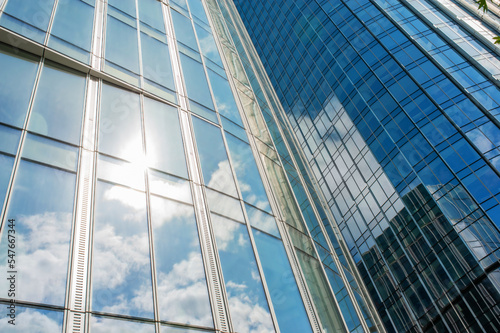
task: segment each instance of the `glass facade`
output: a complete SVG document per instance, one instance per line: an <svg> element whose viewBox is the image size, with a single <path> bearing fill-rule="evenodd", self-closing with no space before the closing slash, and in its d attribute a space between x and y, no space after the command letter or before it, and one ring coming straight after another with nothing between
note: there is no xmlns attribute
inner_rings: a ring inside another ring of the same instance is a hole
<svg viewBox="0 0 500 333"><path fill-rule="evenodd" d="M249 59L247 66L268 74L276 95L270 89L262 94L263 103L281 104L291 133L288 142L297 161L311 167L311 172L300 169L307 185L318 190L337 224L387 332L494 332L500 330L500 140L500 84L500 57L491 37L498 35L498 9L479 15L475 6L466 1L305 0L293 1L270 0L252 1L235 0L233 10L231 1L227 0L226 18L231 17L243 44L241 50ZM298 173L285 167L289 178L295 179ZM246 32L237 27L240 21L246 26ZM257 48L255 54L249 44Z"/></svg>
<svg viewBox="0 0 500 333"><path fill-rule="evenodd" d="M457 24L454 17L464 15L466 3L402 2L257 1L201 0L0 0L0 310L0 332L155 332L202 333L479 331L494 332L500 328L499 214L498 137L499 99L497 57L486 41L491 34L487 19ZM479 32L471 38L471 25Z"/></svg>

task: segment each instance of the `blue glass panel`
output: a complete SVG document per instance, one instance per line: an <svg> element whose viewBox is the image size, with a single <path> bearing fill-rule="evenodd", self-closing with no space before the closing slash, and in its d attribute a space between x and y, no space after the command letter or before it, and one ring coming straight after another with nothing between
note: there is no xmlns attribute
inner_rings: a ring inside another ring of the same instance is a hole
<svg viewBox="0 0 500 333"><path fill-rule="evenodd" d="M18 127L23 126L36 74L38 58L32 56L24 57L22 52L18 51L17 55L13 54L10 48L5 48L0 46L0 76L3 80L0 80L0 121Z"/></svg>
<svg viewBox="0 0 500 333"><path fill-rule="evenodd" d="M214 214L212 214L212 223L216 240L226 288L232 322L235 331L254 333L274 332L274 329L265 295L246 226Z"/></svg>
<svg viewBox="0 0 500 333"><path fill-rule="evenodd" d="M226 139L237 177L241 193L245 201L257 207L266 211L271 212L269 203L255 160L254 156L250 147L248 144L231 135L226 135Z"/></svg>
<svg viewBox="0 0 500 333"><path fill-rule="evenodd" d="M208 70L208 74L213 91L218 111L222 115L233 121L238 125L243 126L240 114L237 107L234 96L227 80L223 78L211 70Z"/></svg>
<svg viewBox="0 0 500 333"><path fill-rule="evenodd" d="M94 7L88 4L94 1L89 1L85 2L80 0L66 0L58 3L53 25L51 29L51 37L49 40L48 46L85 63L89 63L89 53L91 49L92 33L92 29L94 17Z"/></svg>
<svg viewBox="0 0 500 333"><path fill-rule="evenodd" d="M135 21L133 21L134 25L132 26L112 16L108 15L107 22L106 47L105 52L106 61L108 60L114 64L133 73L138 74L139 72L139 63L137 33L135 26Z"/></svg>
<svg viewBox="0 0 500 333"><path fill-rule="evenodd" d="M96 188L95 210L94 221L92 273L92 310L96 311L150 318L153 318L153 304L146 208L146 198L145 193L98 181Z"/></svg>
<svg viewBox="0 0 500 333"><path fill-rule="evenodd" d="M22 155L25 158L37 161L70 171L76 172L78 157L78 148L52 140L28 133L24 143Z"/></svg>
<svg viewBox="0 0 500 333"><path fill-rule="evenodd" d="M6 126L0 125L0 151L10 154L15 155L17 151L19 141L21 133L21 131Z"/></svg>
<svg viewBox="0 0 500 333"><path fill-rule="evenodd" d="M186 45L194 50L198 50L196 39L193 29L192 23L190 19L179 13L174 10L171 10L172 15L172 19L174 26L175 34L178 41Z"/></svg>
<svg viewBox="0 0 500 333"><path fill-rule="evenodd" d="M155 0L138 0L139 10L139 17L141 21L145 23L159 31L165 33L165 24L164 26L162 11L160 2Z"/></svg>
<svg viewBox="0 0 500 333"><path fill-rule="evenodd" d="M13 187L10 201L6 214L6 219L15 219L14 228L4 228L0 244L0 250L2 254L0 268L4 273L8 270L6 266L7 244L7 230L14 229L16 238L15 244L17 277L16 282L16 300L20 300L62 306L65 302L66 280L68 268L69 249L72 221L73 204L76 178L75 174L21 160ZM8 282L4 277L0 282L0 296L7 299Z"/></svg>
<svg viewBox="0 0 500 333"><path fill-rule="evenodd" d="M189 98L209 108L213 109L213 103L212 99L205 74L205 72L202 64L185 55L181 53L180 58L186 86L187 94Z"/></svg>
<svg viewBox="0 0 500 333"><path fill-rule="evenodd" d="M151 195L151 215L153 228L156 269L160 319L174 322L200 325L213 327L213 323L206 281L194 211L192 206L157 197Z"/></svg>
<svg viewBox="0 0 500 333"><path fill-rule="evenodd" d="M81 131L85 89L85 77L51 67L46 65L43 69L39 82L28 126L28 129L37 133L77 145L80 140L80 135Z"/></svg>
<svg viewBox="0 0 500 333"><path fill-rule="evenodd" d="M201 50L203 55L213 61L222 68L223 64L215 42L214 38L212 34L208 32L199 25L195 24L196 31Z"/></svg>
<svg viewBox="0 0 500 333"><path fill-rule="evenodd" d="M221 134L220 129L198 118L193 117L193 123L195 131L196 142L202 170L204 181L206 185L215 189L231 195L236 196L236 190L229 162Z"/></svg>
<svg viewBox="0 0 500 333"><path fill-rule="evenodd" d="M5 8L5 11L0 20L0 25L5 27L39 43L43 43L45 37L45 33L49 24L54 2L54 0L41 1L37 0L25 0L21 1L17 0L9 0Z"/></svg>
<svg viewBox="0 0 500 333"><path fill-rule="evenodd" d="M11 175L12 169L14 162L14 158L0 153L0 208L2 210ZM1 133L0 136L1 138Z"/></svg>
<svg viewBox="0 0 500 333"><path fill-rule="evenodd" d="M192 15L196 16L199 19L208 24L208 20L202 3L200 0L188 0L190 9Z"/></svg>
<svg viewBox="0 0 500 333"><path fill-rule="evenodd" d="M121 11L133 17L136 17L136 11L135 0L109 0L108 3L112 6L119 9Z"/></svg>
<svg viewBox="0 0 500 333"><path fill-rule="evenodd" d="M312 332L310 324L287 257L281 241L259 231L253 230L255 241L267 284L278 323L281 332Z"/></svg>

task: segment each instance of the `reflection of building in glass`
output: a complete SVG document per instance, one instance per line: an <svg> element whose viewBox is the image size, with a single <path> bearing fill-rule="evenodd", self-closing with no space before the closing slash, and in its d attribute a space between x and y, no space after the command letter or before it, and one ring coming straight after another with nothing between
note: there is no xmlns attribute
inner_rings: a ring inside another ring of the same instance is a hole
<svg viewBox="0 0 500 333"><path fill-rule="evenodd" d="M267 73L294 133L296 158L312 168L312 173L332 213L387 331L392 332L495 332L500 330L500 88L500 52L491 38L500 34L498 23L500 13L493 3L489 13L478 12L475 2L458 0L348 0L285 1L281 0L234 1L236 9L231 9L229 0L221 0L230 8L223 12L225 19L232 18L235 29L230 31L232 38L243 37L242 45L254 44L258 57L248 48L238 48L250 58L244 65ZM240 20L236 12L240 15L250 38L238 27ZM297 175L287 172L292 179Z"/></svg>
<svg viewBox="0 0 500 333"><path fill-rule="evenodd" d="M235 2L255 43L251 42L231 0L50 0L42 1L0 0L0 307L4 309L16 298L15 327L4 314L0 318L0 332L283 332L393 332L498 331L500 326L498 206L498 126L498 83L474 75L496 70L497 57L478 42L479 55L447 68L440 61L454 52L456 45L433 49L436 32L443 39L444 25L413 37L409 22L423 30L433 14L446 21L439 11L409 18L406 11L417 3L388 4L376 1L355 5L325 1ZM12 248L7 221L15 219L15 255L7 255ZM7 274L15 274L15 297L10 295ZM477 86L464 86L464 74ZM253 45L261 54L269 79Z"/></svg>

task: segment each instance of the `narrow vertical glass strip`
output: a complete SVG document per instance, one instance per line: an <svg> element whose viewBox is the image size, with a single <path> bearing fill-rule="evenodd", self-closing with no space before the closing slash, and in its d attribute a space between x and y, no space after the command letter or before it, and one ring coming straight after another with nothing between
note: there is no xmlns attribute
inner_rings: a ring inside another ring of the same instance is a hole
<svg viewBox="0 0 500 333"><path fill-rule="evenodd" d="M259 333L268 333L275 332L265 295L246 226L214 214L212 214L211 218L224 277L225 284L228 296L229 308L234 330L238 332Z"/></svg>
<svg viewBox="0 0 500 333"><path fill-rule="evenodd" d="M281 241L273 237L253 229L253 233L259 256L263 269L267 285L268 286L273 306L281 332L313 332L309 321L291 268Z"/></svg>

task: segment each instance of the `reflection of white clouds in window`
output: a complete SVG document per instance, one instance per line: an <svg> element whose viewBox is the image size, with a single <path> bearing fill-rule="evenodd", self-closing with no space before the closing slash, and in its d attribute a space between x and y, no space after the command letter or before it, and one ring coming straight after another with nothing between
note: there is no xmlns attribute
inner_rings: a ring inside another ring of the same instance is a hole
<svg viewBox="0 0 500 333"><path fill-rule="evenodd" d="M93 283L92 310L137 316L153 317L152 292L146 212L146 199L144 193L119 186L98 182L97 187L94 233L94 254L92 272Z"/></svg>
<svg viewBox="0 0 500 333"><path fill-rule="evenodd" d="M188 205L151 195L151 216L153 229L159 308L160 319L169 321L207 326L213 327L212 317L199 241L193 207Z"/></svg>
<svg viewBox="0 0 500 333"><path fill-rule="evenodd" d="M8 323L9 317L2 316L2 320L0 320L0 332L27 332L48 333L61 332L62 330L63 313L61 312L52 311L30 308L21 307L17 304L16 309L16 315L15 326ZM6 307L6 304L2 304L2 308Z"/></svg>
<svg viewBox="0 0 500 333"><path fill-rule="evenodd" d="M213 214L211 216L225 282L226 289L228 294L229 308L231 317L235 331L243 333L251 333L274 332L273 324L270 315L261 282L253 251L249 239L248 232L245 225L224 218Z"/></svg>
<svg viewBox="0 0 500 333"><path fill-rule="evenodd" d="M65 297L66 274L68 261L69 242L71 213L64 213L46 212L41 214L16 216L16 235L16 260L18 273L16 298L36 302L62 305ZM7 279L0 279L1 296L7 299L8 283ZM7 254L7 235L4 231L0 248L3 253ZM0 266L0 271L5 272L9 270L4 260Z"/></svg>
<svg viewBox="0 0 500 333"><path fill-rule="evenodd" d="M158 298L160 316L162 320L169 320L177 322L209 326L213 326L209 303L207 301L207 287L205 281L205 277L201 255L196 252L190 252L187 260L183 260L173 265L173 269L167 273L159 272L158 277L158 294L162 296Z"/></svg>

